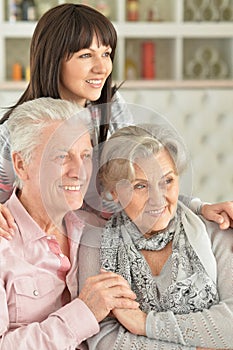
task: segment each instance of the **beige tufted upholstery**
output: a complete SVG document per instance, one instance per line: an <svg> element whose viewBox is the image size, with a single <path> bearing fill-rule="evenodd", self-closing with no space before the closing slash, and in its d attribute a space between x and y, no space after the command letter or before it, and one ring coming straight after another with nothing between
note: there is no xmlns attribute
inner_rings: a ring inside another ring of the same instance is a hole
<svg viewBox="0 0 233 350"><path fill-rule="evenodd" d="M181 89L171 90L134 90L121 88L121 92L127 102L143 105L151 108L157 111L166 117L178 130L183 137L190 152L193 166L192 195L199 196L202 200L212 202L226 200L233 200L233 92L231 89L193 90L185 90Z"/></svg>

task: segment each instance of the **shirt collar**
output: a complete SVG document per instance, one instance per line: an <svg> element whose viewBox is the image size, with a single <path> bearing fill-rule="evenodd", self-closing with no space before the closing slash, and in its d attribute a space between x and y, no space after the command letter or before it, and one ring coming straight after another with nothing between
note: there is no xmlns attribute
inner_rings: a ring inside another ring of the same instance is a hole
<svg viewBox="0 0 233 350"><path fill-rule="evenodd" d="M35 241L47 235L33 219L29 214L22 204L19 200L16 194L16 190L15 188L10 198L6 203L6 205L9 209L11 212L13 216L21 236L25 244L26 243L30 241Z"/></svg>
<svg viewBox="0 0 233 350"><path fill-rule="evenodd" d="M12 194L9 200L5 203L11 212L24 242L25 243L31 242L42 238L46 236L46 234L34 220L29 214L22 204L19 200L16 194L16 188ZM67 232L69 238L74 241L79 241L80 237L84 224L82 220L77 217L75 213L71 211L66 214L64 219Z"/></svg>

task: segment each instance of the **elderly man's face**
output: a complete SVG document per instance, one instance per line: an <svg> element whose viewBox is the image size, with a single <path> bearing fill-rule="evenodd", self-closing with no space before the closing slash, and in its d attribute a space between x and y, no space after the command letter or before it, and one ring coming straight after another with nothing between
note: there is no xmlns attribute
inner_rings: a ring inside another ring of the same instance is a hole
<svg viewBox="0 0 233 350"><path fill-rule="evenodd" d="M33 152L31 161L27 168L27 179L24 183L23 191L27 190L28 196L34 197L33 200L37 197L38 203L41 203L47 211L49 215L56 215L80 208L83 202L83 198L87 190L92 170L92 147L89 134L82 124L72 128L64 123L58 122L52 122L50 126L46 127L40 137L40 144Z"/></svg>
<svg viewBox="0 0 233 350"><path fill-rule="evenodd" d="M117 188L117 197L122 206L127 214L135 223L143 234L157 231L165 229L171 219L174 215L176 210L179 192L179 182L174 163L168 152L164 148L156 154L147 158L138 158L134 165L135 173L135 179L131 182L121 183Z"/></svg>

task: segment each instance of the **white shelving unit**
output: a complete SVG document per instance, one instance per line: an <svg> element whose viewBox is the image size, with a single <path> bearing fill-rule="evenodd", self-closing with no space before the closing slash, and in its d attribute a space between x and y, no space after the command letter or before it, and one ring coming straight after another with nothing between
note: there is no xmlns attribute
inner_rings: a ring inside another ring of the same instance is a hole
<svg viewBox="0 0 233 350"><path fill-rule="evenodd" d="M144 18L147 5L153 0L140 1L140 14L142 18L136 22L128 22L126 19L126 4L127 0L108 0L108 3L111 8L111 18L119 36L114 71L114 79L119 82L125 80L125 71L126 49L129 43L134 46L134 59L140 72L141 64L141 44L145 41L152 41L155 45L155 79L148 81L142 80L139 73L137 81L129 81L128 85L137 87L143 85L151 87L161 86L165 84L190 85L195 80L194 84L202 84L218 86L233 86L233 20L229 21L207 22L189 22L184 20L184 14L187 0L157 0L157 4L160 16L159 21L153 22L146 22ZM10 23L7 19L7 0L0 0L0 86L9 87L13 84L10 80L10 68L14 59L17 60L19 56L24 62L22 63L28 66L29 56L29 45L31 36L35 27L36 23L32 22L20 22ZM186 69L189 61L193 60L197 51L207 46L219 53L221 61L224 61L227 73L221 77L198 77L187 76ZM9 46L14 46L14 53L10 53ZM57 4L67 2L62 0L58 0ZM233 7L233 0L229 0L229 4ZM17 44L18 43L19 55L17 58ZM88 2L94 5L94 0ZM22 86L26 83L22 81Z"/></svg>

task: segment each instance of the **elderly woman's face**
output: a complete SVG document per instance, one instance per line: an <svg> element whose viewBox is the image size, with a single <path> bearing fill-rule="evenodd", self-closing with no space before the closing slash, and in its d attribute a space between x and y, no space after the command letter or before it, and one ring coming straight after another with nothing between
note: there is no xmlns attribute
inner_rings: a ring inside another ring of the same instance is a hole
<svg viewBox="0 0 233 350"><path fill-rule="evenodd" d="M118 199L127 214L135 223L143 234L161 230L166 228L174 215L176 210L179 192L179 181L173 161L168 152L164 148L156 154L148 158L138 158L134 165L135 173L135 179L131 182L119 184L116 190Z"/></svg>
<svg viewBox="0 0 233 350"><path fill-rule="evenodd" d="M80 208L83 202L83 198L86 192L89 182L92 170L92 147L89 134L86 129L80 125L72 128L64 123L58 122L52 122L50 126L46 127L41 135L40 145L36 147L32 154L32 158L27 168L27 181L24 181L23 191L26 188L31 200L37 198L39 204L42 202L45 208L50 215L57 214Z"/></svg>

